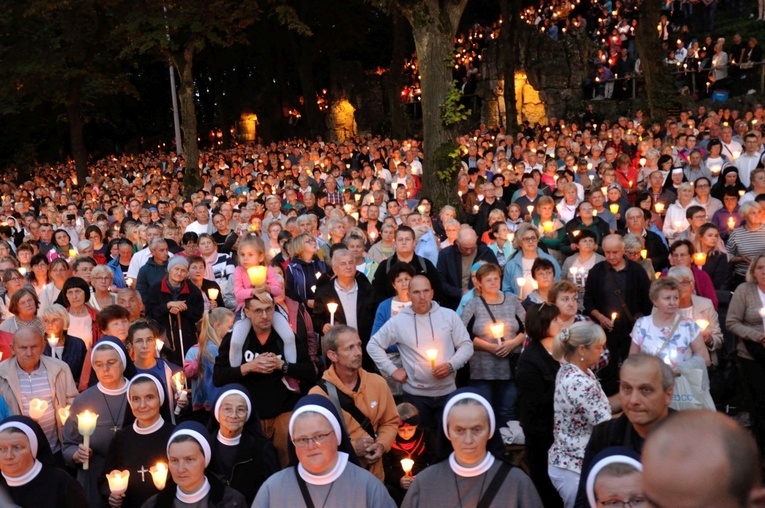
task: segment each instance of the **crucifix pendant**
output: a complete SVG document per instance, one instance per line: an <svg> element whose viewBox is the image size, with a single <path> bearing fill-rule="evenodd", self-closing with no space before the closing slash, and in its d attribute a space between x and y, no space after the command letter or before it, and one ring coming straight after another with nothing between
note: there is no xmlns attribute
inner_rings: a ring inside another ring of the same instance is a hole
<svg viewBox="0 0 765 508"><path fill-rule="evenodd" d="M121 429L116 425L113 428L112 426L112 431L116 434L117 431Z"/></svg>
<svg viewBox="0 0 765 508"><path fill-rule="evenodd" d="M147 470L142 464L142 468L136 471L140 474L141 474L142 480L142 482L145 482L145 473L151 471Z"/></svg>

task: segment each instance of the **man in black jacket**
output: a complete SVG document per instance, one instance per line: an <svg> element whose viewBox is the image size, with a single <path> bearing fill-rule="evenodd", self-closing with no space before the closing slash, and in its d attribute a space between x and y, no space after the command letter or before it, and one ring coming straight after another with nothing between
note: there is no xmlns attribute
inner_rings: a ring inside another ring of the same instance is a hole
<svg viewBox="0 0 765 508"><path fill-rule="evenodd" d="M619 417L602 423L595 427L585 450L579 487L575 507L588 507L585 488L589 471L593 458L604 449L614 446L626 447L640 454L645 440L649 432L672 412L669 408L673 396L674 374L669 366L656 356L637 354L631 356L625 360L620 372L620 381L619 398L623 412Z"/></svg>
<svg viewBox="0 0 765 508"><path fill-rule="evenodd" d="M473 286L470 274L470 269L474 263L481 261L497 264L497 259L494 253L484 244L478 241L477 233L470 228L464 228L459 231L455 244L445 248L439 252L437 266L442 288L442 305L453 310L456 310L463 295L467 293Z"/></svg>
<svg viewBox="0 0 765 508"><path fill-rule="evenodd" d="M585 289L584 302L585 312L606 331L607 345L611 353L610 363L599 372L601 383L606 394L610 396L616 393L618 389L617 377L619 364L627 357L631 342L630 335L633 326L638 317L651 314L652 305L649 296L650 281L644 269L638 264L624 257L624 241L620 235L609 235L603 241L602 246L606 260L598 263L589 271Z"/></svg>
<svg viewBox="0 0 765 508"><path fill-rule="evenodd" d="M473 214L468 217L468 222L472 225L475 230L476 235L480 238L489 227L488 220L490 212L496 209L504 212L505 206L504 202L496 197L496 189L492 183L486 182L481 188L484 198L480 205L475 205L478 207Z"/></svg>
<svg viewBox="0 0 765 508"><path fill-rule="evenodd" d="M647 256L651 261L655 271L660 271L669 266L669 251L659 235L646 229L647 220L650 220L650 212L634 206L625 212L626 228L623 234L632 233L644 238L645 248L647 251Z"/></svg>
<svg viewBox="0 0 765 508"><path fill-rule="evenodd" d="M363 368L370 372L377 372L375 365L366 352L366 346L370 339L376 308L374 304L373 289L365 275L357 271L353 255L348 249L339 249L334 252L331 262L335 277L328 283L318 287L316 291L315 302L312 313L312 318L315 332L324 336L336 325L347 325L357 330L363 346ZM327 305L335 302L337 306L333 319Z"/></svg>

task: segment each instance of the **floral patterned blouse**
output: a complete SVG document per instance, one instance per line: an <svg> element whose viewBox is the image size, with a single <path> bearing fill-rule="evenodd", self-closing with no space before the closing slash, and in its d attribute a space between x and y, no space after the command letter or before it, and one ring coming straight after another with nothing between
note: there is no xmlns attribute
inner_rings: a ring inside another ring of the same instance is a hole
<svg viewBox="0 0 765 508"><path fill-rule="evenodd" d="M548 453L549 465L572 471L581 474L585 448L589 440L594 426L611 419L611 409L608 399L595 375L588 369L587 374L573 364L563 362L557 375L554 399L554 442Z"/></svg>
<svg viewBox="0 0 765 508"><path fill-rule="evenodd" d="M693 356L690 345L701 332L701 328L691 319L681 318L679 323L672 337L666 347L662 350L663 345L673 326L657 327L653 321L653 316L640 317L636 322L631 333L632 342L639 346L641 353L658 356L669 365L673 367L684 362Z"/></svg>

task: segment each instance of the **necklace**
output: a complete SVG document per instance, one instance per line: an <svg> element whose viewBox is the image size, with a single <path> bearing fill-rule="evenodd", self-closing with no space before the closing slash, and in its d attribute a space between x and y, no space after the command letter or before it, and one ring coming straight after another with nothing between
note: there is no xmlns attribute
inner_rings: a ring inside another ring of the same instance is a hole
<svg viewBox="0 0 765 508"><path fill-rule="evenodd" d="M480 488L478 492L478 495L475 503L472 503L468 506L477 506L479 503L483 494L484 485L487 475L488 474L484 473ZM457 475L453 473L453 476L457 493L460 508L464 507L461 497L459 486L457 479Z"/></svg>
<svg viewBox="0 0 765 508"><path fill-rule="evenodd" d="M119 419L123 416L123 411L128 398L124 397L121 397L122 403L121 401L120 407L117 414L117 419L115 419L107 398L105 394L99 390L104 400L106 406L111 418L111 421L115 424L111 429L115 434L119 430L118 423Z"/></svg>

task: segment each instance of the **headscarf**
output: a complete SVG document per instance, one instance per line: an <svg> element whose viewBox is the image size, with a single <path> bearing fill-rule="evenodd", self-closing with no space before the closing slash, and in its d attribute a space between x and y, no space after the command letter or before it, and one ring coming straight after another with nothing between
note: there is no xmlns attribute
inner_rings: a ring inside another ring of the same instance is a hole
<svg viewBox="0 0 765 508"><path fill-rule="evenodd" d="M634 450L624 447L608 447L597 454L593 459L586 476L586 482L585 489L590 507L597 507L594 490L596 478L603 468L611 464L624 464L634 467L638 472L642 473L643 468L639 460L639 456Z"/></svg>

